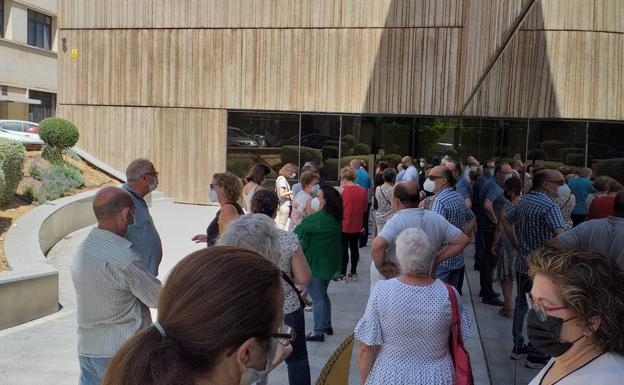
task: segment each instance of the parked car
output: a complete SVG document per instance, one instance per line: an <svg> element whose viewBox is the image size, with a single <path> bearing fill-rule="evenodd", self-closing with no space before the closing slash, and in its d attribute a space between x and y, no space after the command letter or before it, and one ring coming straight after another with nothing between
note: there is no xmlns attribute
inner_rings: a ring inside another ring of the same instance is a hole
<svg viewBox="0 0 624 385"><path fill-rule="evenodd" d="M38 124L32 122L15 120L0 120L0 138L5 138L21 142L27 144L43 144L38 134L39 132L39 128Z"/></svg>
<svg viewBox="0 0 624 385"><path fill-rule="evenodd" d="M258 141L253 137L242 130L236 127L228 126L227 131L227 145L233 147L259 147Z"/></svg>

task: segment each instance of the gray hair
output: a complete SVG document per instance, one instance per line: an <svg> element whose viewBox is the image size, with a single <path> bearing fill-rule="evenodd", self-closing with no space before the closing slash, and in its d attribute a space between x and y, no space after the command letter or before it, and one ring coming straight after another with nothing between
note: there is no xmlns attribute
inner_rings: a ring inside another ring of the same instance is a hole
<svg viewBox="0 0 624 385"><path fill-rule="evenodd" d="M222 246L231 246L244 248L255 252L277 265L279 264L280 258L280 250L279 233L274 220L263 214L248 214L240 217L229 224L224 232L217 241L217 245Z"/></svg>
<svg viewBox="0 0 624 385"><path fill-rule="evenodd" d="M143 175L151 171L154 166L153 166L152 162L147 159L134 159L128 166L126 170L126 176L127 182L134 182L138 180Z"/></svg>
<svg viewBox="0 0 624 385"><path fill-rule="evenodd" d="M432 246L428 235L421 228L408 228L400 233L396 241L396 254L403 273L408 275L415 276L430 275L432 271L435 260L435 251Z"/></svg>

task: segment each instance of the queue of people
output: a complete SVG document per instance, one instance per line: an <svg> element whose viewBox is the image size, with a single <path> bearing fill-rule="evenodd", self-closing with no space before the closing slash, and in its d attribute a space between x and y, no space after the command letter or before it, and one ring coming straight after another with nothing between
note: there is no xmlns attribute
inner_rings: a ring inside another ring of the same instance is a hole
<svg viewBox="0 0 624 385"><path fill-rule="evenodd" d="M285 359L290 384L311 384L310 367L306 342L322 342L333 333L329 284L356 280L361 247L367 246L369 224L373 229L370 295L366 309L354 331L360 343L357 357L361 384L454 384L457 377L453 341L462 344L472 322L461 300L465 269L464 252L473 237L483 303L501 307L499 314L513 318L511 359L526 358L526 366L543 369L531 384L617 383L624 372L624 292L621 288L624 263L624 193L614 180L594 180L595 190L589 193L587 169L568 180L561 171L535 168L529 172L521 162L481 164L471 156L464 171L456 160L446 155L437 166L408 156L402 159L402 173L386 162L380 162L372 179L358 159L340 170L340 186L333 186L320 178L315 163L305 163L297 184L289 184L299 173L294 163L281 166L274 190L263 185L271 170L267 165L254 165L243 182L231 173L214 173L208 197L221 207L205 232L191 239L208 247L182 258L163 285L156 277L162 256L161 240L143 198L158 187L158 173L152 163L142 158L127 166L128 182L122 188L108 187L97 192L93 206L98 223L78 249L70 267L78 302L78 350L82 384L192 384L196 383L241 384L265 383L269 372ZM304 313L311 297L313 328L306 333ZM605 198L611 202L610 215L593 221L590 212L604 212ZM153 324L148 309L158 307L158 318ZM501 282L503 302L494 288L494 280ZM583 212L579 201L590 203ZM517 296L512 299L514 280Z"/></svg>

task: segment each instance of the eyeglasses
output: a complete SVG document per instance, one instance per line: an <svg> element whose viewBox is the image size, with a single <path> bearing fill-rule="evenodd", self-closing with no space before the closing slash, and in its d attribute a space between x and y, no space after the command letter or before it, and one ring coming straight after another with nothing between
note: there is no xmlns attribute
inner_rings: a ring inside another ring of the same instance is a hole
<svg viewBox="0 0 624 385"><path fill-rule="evenodd" d="M535 313L538 319L543 322L547 320L547 312L552 311L562 310L567 308L567 306L553 307L545 307L541 304L535 302L531 294L526 292L526 299L529 306Z"/></svg>
<svg viewBox="0 0 624 385"><path fill-rule="evenodd" d="M215 184L211 184L213 183L209 184L210 189L213 190L214 190L215 187L220 187L219 185Z"/></svg>
<svg viewBox="0 0 624 385"><path fill-rule="evenodd" d="M293 342L296 338L296 334L294 330L290 327L286 325L282 325L278 330L277 333L274 333L270 336L274 338L282 345L287 346Z"/></svg>
<svg viewBox="0 0 624 385"><path fill-rule="evenodd" d="M159 175L159 173L157 172L151 172L143 174L146 175L158 177Z"/></svg>
<svg viewBox="0 0 624 385"><path fill-rule="evenodd" d="M445 178L441 176L429 175L428 178L429 179L433 181L437 180L435 179Z"/></svg>

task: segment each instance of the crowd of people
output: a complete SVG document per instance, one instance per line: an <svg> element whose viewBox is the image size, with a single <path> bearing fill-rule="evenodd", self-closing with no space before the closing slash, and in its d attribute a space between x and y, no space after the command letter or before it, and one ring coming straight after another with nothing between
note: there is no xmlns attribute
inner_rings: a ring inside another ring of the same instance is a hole
<svg viewBox="0 0 624 385"><path fill-rule="evenodd" d="M358 280L359 250L370 242L371 259L369 304L354 330L359 343L358 362L361 384L454 384L456 374L449 340L454 322L459 322L461 337L469 337L472 321L461 299L465 270L464 252L472 239L475 245L475 270L479 271L481 302L499 307L499 315L512 318L513 359L524 359L529 368L543 368L532 384L615 384L624 373L624 291L621 284L624 273L624 192L620 183L602 175L592 180L592 169L558 170L524 166L520 160L509 163L489 161L482 165L475 157L468 157L464 168L448 154L438 161L405 156L397 166L381 160L369 174L365 160L354 159L340 171L340 184L336 186L320 177L317 165L309 161L300 168L290 162L280 167L274 188L264 184L273 171L268 165L254 164L244 181L229 172L214 173L208 195L220 208L206 230L190 239L208 246L180 260L163 285L156 277L162 256L162 243L144 198L158 187L158 173L150 160L138 159L128 165L126 185L100 189L92 203L98 224L77 249L70 269L77 296L78 346L81 384L265 384L268 373L285 359L290 384L311 384L307 342L320 342L333 333L329 285ZM312 330L306 333L304 310L311 308L313 320ZM153 323L148 308L158 308L158 319ZM502 301L493 284L500 282Z"/></svg>

